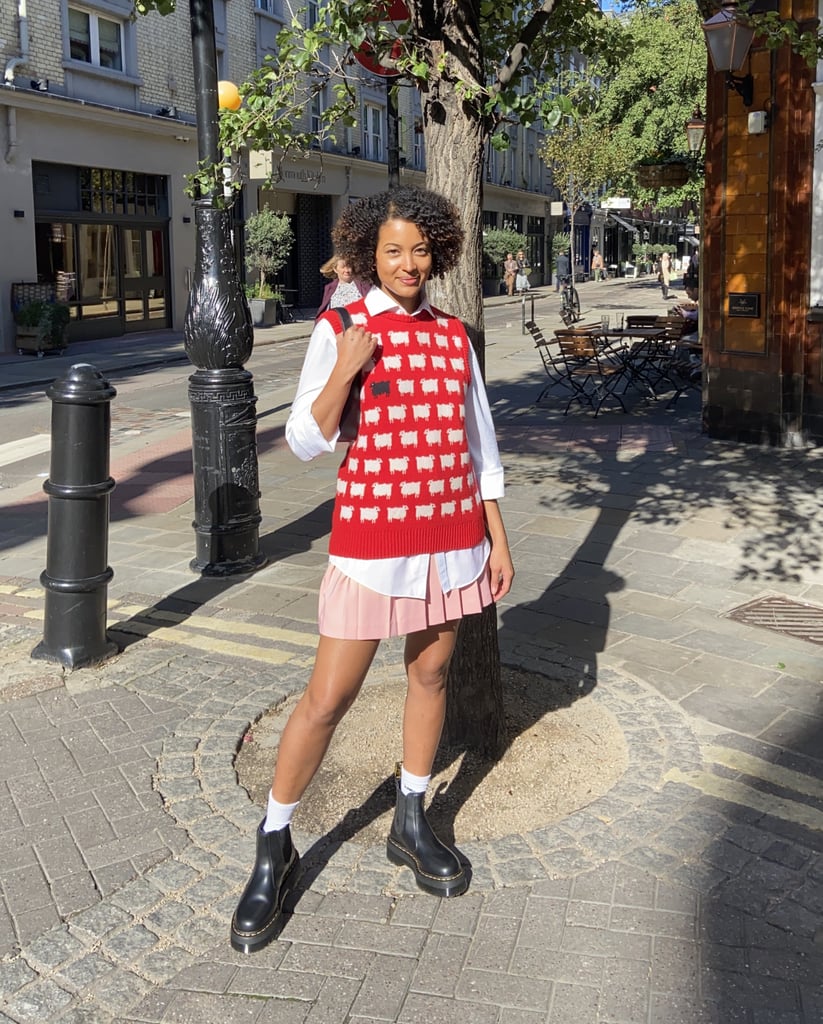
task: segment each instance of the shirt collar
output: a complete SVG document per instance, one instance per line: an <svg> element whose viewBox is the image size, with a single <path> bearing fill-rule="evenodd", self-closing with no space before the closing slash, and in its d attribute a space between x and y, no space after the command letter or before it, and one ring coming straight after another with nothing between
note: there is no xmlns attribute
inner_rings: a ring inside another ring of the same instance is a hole
<svg viewBox="0 0 823 1024"><path fill-rule="evenodd" d="M368 312L373 316L383 312L390 312L402 315L408 315L404 309L380 288L373 286L366 296L365 301ZM434 315L433 310L424 291L421 297L421 303L412 315L416 316L422 312Z"/></svg>

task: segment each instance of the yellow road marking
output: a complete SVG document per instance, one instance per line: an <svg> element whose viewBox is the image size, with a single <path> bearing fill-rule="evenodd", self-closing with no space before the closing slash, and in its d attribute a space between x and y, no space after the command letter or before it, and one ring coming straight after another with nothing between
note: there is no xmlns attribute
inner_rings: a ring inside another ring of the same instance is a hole
<svg viewBox="0 0 823 1024"><path fill-rule="evenodd" d="M112 625L110 631L142 635L150 635L154 638L194 648L196 650L245 658L269 664L280 665L292 661L292 653L280 649L263 647L201 635L188 635L182 630L165 627L156 628L150 624L132 621L128 623L127 627Z"/></svg>
<svg viewBox="0 0 823 1024"><path fill-rule="evenodd" d="M762 793L740 782L723 778L708 772L697 771L686 772L674 767L663 777L664 781L685 784L706 795L796 823L816 831L823 832L823 813L807 805L768 793Z"/></svg>
<svg viewBox="0 0 823 1024"><path fill-rule="evenodd" d="M237 656L273 665L289 663L310 668L314 659L275 647L254 644L254 640L285 644L315 651L319 639L316 634L247 622L237 622L211 617L191 616L181 613L156 609L148 610L143 606L128 606L114 600L109 603L109 616L108 629L115 632L148 636L207 652ZM24 618L41 621L45 618L43 606L24 612ZM164 621L171 625L155 625ZM114 620L114 611L119 617Z"/></svg>
<svg viewBox="0 0 823 1024"><path fill-rule="evenodd" d="M711 746L706 752L706 758L714 763L736 770L793 791L823 801L823 782L804 774L763 760L741 751L729 748Z"/></svg>
<svg viewBox="0 0 823 1024"><path fill-rule="evenodd" d="M118 606L117 611L120 616L138 617L144 621L152 621L156 620L173 623L183 628L190 628L199 631L229 634L233 636L253 637L315 649L317 645L317 635L250 622L238 622L212 617L189 616L185 614L155 609L148 610L138 606Z"/></svg>

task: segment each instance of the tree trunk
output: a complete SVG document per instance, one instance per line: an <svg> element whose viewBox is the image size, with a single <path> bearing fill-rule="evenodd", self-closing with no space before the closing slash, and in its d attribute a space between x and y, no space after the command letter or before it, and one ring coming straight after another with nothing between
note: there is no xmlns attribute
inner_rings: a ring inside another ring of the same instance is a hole
<svg viewBox="0 0 823 1024"><path fill-rule="evenodd" d="M469 82L482 82L482 59L477 4L411 4L407 4L431 47L430 76L422 101L427 165L427 187L451 199L460 211L465 240L460 263L444 280L433 282L430 292L433 303L463 319L482 369L485 365L482 290L482 228L484 145L488 130L477 108L461 98L454 78ZM448 680L448 697L444 740L448 745L471 749L493 758L501 753L504 745L504 715L496 611L492 606L479 615L468 617L462 622ZM423 8L431 15L434 7L437 25L421 24Z"/></svg>

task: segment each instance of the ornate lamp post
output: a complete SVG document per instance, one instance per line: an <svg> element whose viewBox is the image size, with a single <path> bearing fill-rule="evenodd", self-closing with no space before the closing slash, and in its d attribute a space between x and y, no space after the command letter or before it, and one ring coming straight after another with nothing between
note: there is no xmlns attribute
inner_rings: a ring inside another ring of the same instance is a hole
<svg viewBox="0 0 823 1024"><path fill-rule="evenodd" d="M195 201L196 239L195 273L184 322L184 349L197 370L188 378L192 419L196 552L191 568L210 577L252 572L267 561L257 548L260 517L255 402L251 373L243 368L254 347L251 315L241 287L231 240L230 209L214 187ZM190 0L190 11L199 161L215 168L219 164L217 66L214 27L213 0ZM226 106L233 105L238 97L223 85Z"/></svg>

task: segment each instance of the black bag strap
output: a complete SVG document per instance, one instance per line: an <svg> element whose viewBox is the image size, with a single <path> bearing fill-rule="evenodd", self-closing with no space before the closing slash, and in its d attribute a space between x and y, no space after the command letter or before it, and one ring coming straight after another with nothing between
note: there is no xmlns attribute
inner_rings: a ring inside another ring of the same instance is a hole
<svg viewBox="0 0 823 1024"><path fill-rule="evenodd" d="M341 322L343 332L353 325L352 319L346 307L336 307L332 312L336 312Z"/></svg>

